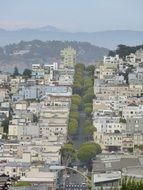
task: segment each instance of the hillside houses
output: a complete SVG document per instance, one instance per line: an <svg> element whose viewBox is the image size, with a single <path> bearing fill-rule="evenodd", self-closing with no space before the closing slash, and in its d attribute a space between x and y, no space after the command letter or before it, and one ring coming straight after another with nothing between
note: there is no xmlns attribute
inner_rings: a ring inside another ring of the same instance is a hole
<svg viewBox="0 0 143 190"><path fill-rule="evenodd" d="M28 181L32 183L46 183L50 187L55 188L57 184L57 171L50 171L50 166L61 166L61 155L60 150L61 148L67 140L68 123L72 92L72 87L74 76L74 68L68 68L68 66L60 68L56 62L52 64L43 64L45 65L35 64L32 65L32 73L31 78L26 78L19 76L14 77L9 74L0 73L0 125L0 174L4 173L12 177L19 176L22 181ZM38 178L41 174L42 178Z"/></svg>
<svg viewBox="0 0 143 190"><path fill-rule="evenodd" d="M142 137L142 126L143 108L142 104L143 86L143 74L142 70L143 50L139 50L134 54L128 56L123 60L117 55L114 57L108 56L110 57L105 56L102 64L98 65L95 70L95 75L94 88L95 98L93 101L93 124L97 130L94 134L94 141L100 144L103 150L111 152L112 151L123 152L134 151L139 145L143 144Z"/></svg>

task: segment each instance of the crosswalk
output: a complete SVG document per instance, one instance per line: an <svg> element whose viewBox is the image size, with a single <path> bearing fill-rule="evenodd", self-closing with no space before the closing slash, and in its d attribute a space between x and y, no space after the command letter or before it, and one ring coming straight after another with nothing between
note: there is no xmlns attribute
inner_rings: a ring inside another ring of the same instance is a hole
<svg viewBox="0 0 143 190"><path fill-rule="evenodd" d="M65 190L87 190L88 189L86 185L87 184L66 184L65 186Z"/></svg>

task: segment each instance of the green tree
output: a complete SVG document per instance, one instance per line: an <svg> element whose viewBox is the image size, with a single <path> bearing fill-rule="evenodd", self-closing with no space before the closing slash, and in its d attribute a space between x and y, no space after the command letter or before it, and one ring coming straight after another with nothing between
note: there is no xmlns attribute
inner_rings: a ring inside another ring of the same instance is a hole
<svg viewBox="0 0 143 190"><path fill-rule="evenodd" d="M84 109L87 107L91 107L92 109L93 105L92 103L85 103L84 105Z"/></svg>
<svg viewBox="0 0 143 190"><path fill-rule="evenodd" d="M82 144L81 144L80 148L79 148L77 156L80 161L85 162L91 162L92 159L96 157L97 154L101 153L101 149L100 145L97 144L93 142L86 142Z"/></svg>
<svg viewBox="0 0 143 190"><path fill-rule="evenodd" d="M78 63L77 65L76 63L75 70L74 78L73 89L73 93L76 93L81 95L82 93L82 91L84 83L84 72L85 66L82 64Z"/></svg>
<svg viewBox="0 0 143 190"><path fill-rule="evenodd" d="M26 181L22 182L24 181L19 181L15 183L14 186L15 187L27 187L28 186L29 187L33 185L29 182L24 182Z"/></svg>
<svg viewBox="0 0 143 190"><path fill-rule="evenodd" d="M93 109L90 105L89 107L85 107L84 109L84 113L85 112L87 116L90 116L93 110Z"/></svg>
<svg viewBox="0 0 143 190"><path fill-rule="evenodd" d="M4 133L8 133L9 122L9 118L7 118L3 121L2 122L1 126L4 127Z"/></svg>
<svg viewBox="0 0 143 190"><path fill-rule="evenodd" d="M33 121L34 123L38 122L38 118L36 114L33 114Z"/></svg>
<svg viewBox="0 0 143 190"><path fill-rule="evenodd" d="M108 56L111 56L113 57L117 54L115 52L110 50L108 54Z"/></svg>
<svg viewBox="0 0 143 190"><path fill-rule="evenodd" d="M75 95L72 95L72 104L74 104L79 105L81 101L81 97L77 94L73 94Z"/></svg>
<svg viewBox="0 0 143 190"><path fill-rule="evenodd" d="M86 125L84 128L84 134L88 136L92 136L93 134L96 130L96 128L92 125Z"/></svg>
<svg viewBox="0 0 143 190"><path fill-rule="evenodd" d="M87 89L93 87L93 80L94 79L90 78L86 80L85 83L85 89Z"/></svg>
<svg viewBox="0 0 143 190"><path fill-rule="evenodd" d="M83 85L83 76L79 74L80 75L75 74L77 75L74 77L74 84L78 84Z"/></svg>
<svg viewBox="0 0 143 190"><path fill-rule="evenodd" d="M68 127L68 133L71 135L75 135L77 131L78 123L76 119L70 119Z"/></svg>
<svg viewBox="0 0 143 190"><path fill-rule="evenodd" d="M14 76L15 77L20 75L19 71L17 67L14 67L13 77Z"/></svg>
<svg viewBox="0 0 143 190"><path fill-rule="evenodd" d="M74 112L74 111L78 111L78 108L79 106L75 104L72 104L70 108L70 110Z"/></svg>
<svg viewBox="0 0 143 190"><path fill-rule="evenodd" d="M68 131L69 135L73 136L76 135L77 131L77 126L72 124L71 122L69 125Z"/></svg>
<svg viewBox="0 0 143 190"><path fill-rule="evenodd" d="M25 69L23 72L23 77L26 78L31 78L31 73L33 72L29 69Z"/></svg>
<svg viewBox="0 0 143 190"><path fill-rule="evenodd" d="M84 71L85 69L85 65L81 63L77 63L75 66L75 70L80 70Z"/></svg>
<svg viewBox="0 0 143 190"><path fill-rule="evenodd" d="M70 119L74 119L78 120L79 118L79 112L77 111L71 111L69 117Z"/></svg>
<svg viewBox="0 0 143 190"><path fill-rule="evenodd" d="M85 94L83 97L83 102L86 103L92 103L94 96L94 94L88 93L89 94Z"/></svg>
<svg viewBox="0 0 143 190"><path fill-rule="evenodd" d="M61 149L60 153L61 151L61 161L64 166L68 166L72 161L76 159L76 151L73 146L72 144L65 144Z"/></svg>
<svg viewBox="0 0 143 190"><path fill-rule="evenodd" d="M74 83L73 86L73 93L76 93L81 94L82 86L79 82L78 83Z"/></svg>
<svg viewBox="0 0 143 190"><path fill-rule="evenodd" d="M87 89L85 89L84 94L94 94L94 90L93 87L94 86L90 87Z"/></svg>
<svg viewBox="0 0 143 190"><path fill-rule="evenodd" d="M120 118L119 122L122 123L126 123L126 119L122 118Z"/></svg>
<svg viewBox="0 0 143 190"><path fill-rule="evenodd" d="M92 120L90 119L86 119L85 122L85 126L93 125L92 124Z"/></svg>
<svg viewBox="0 0 143 190"><path fill-rule="evenodd" d="M122 181L120 190L142 190L143 188L143 181L141 180L136 180L133 178L123 178Z"/></svg>
<svg viewBox="0 0 143 190"><path fill-rule="evenodd" d="M88 74L94 75L95 66L94 65L90 65L86 67L86 71L90 73Z"/></svg>

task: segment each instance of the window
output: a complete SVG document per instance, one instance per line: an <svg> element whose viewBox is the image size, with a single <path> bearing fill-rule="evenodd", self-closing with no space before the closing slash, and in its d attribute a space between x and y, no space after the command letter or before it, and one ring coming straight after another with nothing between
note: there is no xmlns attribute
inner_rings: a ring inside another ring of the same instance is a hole
<svg viewBox="0 0 143 190"><path fill-rule="evenodd" d="M25 173L22 173L22 176L25 176Z"/></svg>
<svg viewBox="0 0 143 190"><path fill-rule="evenodd" d="M17 169L13 168L13 172L16 172L16 170Z"/></svg>

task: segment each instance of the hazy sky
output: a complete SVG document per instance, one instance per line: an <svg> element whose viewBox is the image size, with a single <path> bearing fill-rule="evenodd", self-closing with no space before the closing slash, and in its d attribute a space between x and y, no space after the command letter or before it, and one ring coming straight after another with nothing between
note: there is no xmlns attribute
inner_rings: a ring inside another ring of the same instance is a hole
<svg viewBox="0 0 143 190"><path fill-rule="evenodd" d="M74 32L79 31L85 31L92 32L104 30L116 30L120 29L133 30L143 30L143 0L0 0L0 27L7 28L32 27L42 26L47 25L52 25L65 30Z"/></svg>

